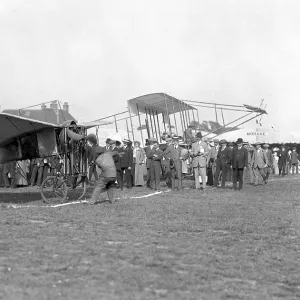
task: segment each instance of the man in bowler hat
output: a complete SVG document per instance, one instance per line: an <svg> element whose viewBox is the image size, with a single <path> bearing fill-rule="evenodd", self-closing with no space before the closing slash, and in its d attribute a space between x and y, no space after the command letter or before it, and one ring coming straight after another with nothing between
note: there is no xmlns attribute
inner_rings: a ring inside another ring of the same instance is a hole
<svg viewBox="0 0 300 300"><path fill-rule="evenodd" d="M217 187L218 185L220 173L222 172L222 181L221 188L225 188L225 184L227 177L227 173L231 163L232 153L228 146L227 145L227 141L223 139L220 142L221 147L220 148L217 155L216 164L216 171L214 181L214 187Z"/></svg>
<svg viewBox="0 0 300 300"><path fill-rule="evenodd" d="M245 147L243 147L243 139L239 137L236 143L237 145L238 146L233 148L232 153L232 157L231 162L232 160L233 180L233 189L236 190L237 188L237 182L239 182L239 188L237 189L241 190L243 187L243 176L244 168L246 168L248 164L248 153Z"/></svg>

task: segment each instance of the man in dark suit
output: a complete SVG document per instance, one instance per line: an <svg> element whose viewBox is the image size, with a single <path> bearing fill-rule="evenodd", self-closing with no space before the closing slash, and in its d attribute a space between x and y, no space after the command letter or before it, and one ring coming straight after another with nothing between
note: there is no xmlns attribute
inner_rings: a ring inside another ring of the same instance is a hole
<svg viewBox="0 0 300 300"><path fill-rule="evenodd" d="M150 141L148 142L152 143L150 150L147 155L147 157L150 161L150 167L151 187L153 188L157 191L160 191L160 185L161 165L161 160L163 156L163 152L159 148L158 142L153 138L148 140Z"/></svg>
<svg viewBox="0 0 300 300"><path fill-rule="evenodd" d="M241 190L243 186L243 174L244 168L246 168L248 164L248 154L247 150L243 145L243 139L239 137L236 143L237 145L238 146L233 148L232 153L232 160L233 180L233 189L236 190L237 188L237 180L239 183L239 190Z"/></svg>
<svg viewBox="0 0 300 300"><path fill-rule="evenodd" d="M183 148L179 146L179 140L177 136L173 136L173 144L171 143L164 152L163 155L166 160L169 161L169 167L171 171L171 185L173 190L178 189L176 190L182 189L182 163L183 157L182 152Z"/></svg>
<svg viewBox="0 0 300 300"><path fill-rule="evenodd" d="M227 143L224 139L220 141L221 148L220 146L217 156L216 165L216 171L214 181L214 187L217 187L219 180L220 173L222 172L222 181L221 188L225 188L225 184L227 177L227 172L229 167L230 167L232 155L231 151L228 146L227 148Z"/></svg>
<svg viewBox="0 0 300 300"><path fill-rule="evenodd" d="M87 145L87 150L89 169L88 173L89 173L88 178L88 182L90 185L93 174L96 182L98 181L98 175L96 169L95 161L96 153L95 155L95 150L98 145L98 143L97 138L95 134L89 134L86 139L87 141L88 147Z"/></svg>
<svg viewBox="0 0 300 300"><path fill-rule="evenodd" d="M286 175L286 169L287 161L288 151L285 147L285 144L283 144L281 150L278 154L279 158L278 164L279 170L279 175L283 176Z"/></svg>
<svg viewBox="0 0 300 300"><path fill-rule="evenodd" d="M12 161L4 164L3 172L3 176L4 182L5 187L10 188L8 187L15 188L16 188L16 177L15 179L16 171L16 161Z"/></svg>
<svg viewBox="0 0 300 300"><path fill-rule="evenodd" d="M125 175L127 184L127 188L130 189L132 188L131 171L131 169L133 161L133 150L131 146L131 141L124 138L123 142L124 146L123 147L119 153L120 158L121 176L119 185L122 191L123 187L123 177L125 171Z"/></svg>
<svg viewBox="0 0 300 300"><path fill-rule="evenodd" d="M121 142L119 141L115 141L115 145L112 145L111 150L112 151L115 153L113 157L113 158L115 165L117 173L117 179L118 187L121 189L123 189L123 174L121 168L121 159L120 155L123 150L123 149L121 146Z"/></svg>
<svg viewBox="0 0 300 300"><path fill-rule="evenodd" d="M170 159L164 155L164 159L162 160L162 164L164 168L164 174L166 178L166 183L167 187L172 188L172 176L170 166ZM167 137L165 140L166 141L167 149L165 151L172 145L172 138Z"/></svg>
<svg viewBox="0 0 300 300"><path fill-rule="evenodd" d="M150 171L151 159L150 159L147 157L150 152L151 152L153 145L153 139L149 138L151 139L146 139L146 147L144 148L146 156L146 163L147 175L146 186L149 188L151 188L151 175Z"/></svg>

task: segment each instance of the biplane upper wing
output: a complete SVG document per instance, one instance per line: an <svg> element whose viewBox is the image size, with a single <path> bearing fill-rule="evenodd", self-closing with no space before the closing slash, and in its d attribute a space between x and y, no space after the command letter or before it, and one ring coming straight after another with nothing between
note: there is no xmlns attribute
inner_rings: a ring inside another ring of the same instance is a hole
<svg viewBox="0 0 300 300"><path fill-rule="evenodd" d="M161 113L165 115L173 114L179 112L183 110L192 110L196 109L193 106L189 105L182 101L174 97L164 93L152 93L154 94L149 94L128 100L128 106L133 113L136 114L139 112L145 113L147 109L150 113L160 114Z"/></svg>
<svg viewBox="0 0 300 300"><path fill-rule="evenodd" d="M0 113L0 147L4 146L17 138L21 138L25 136L29 135L34 132L38 132L46 129L50 129L59 128L58 126L47 122L39 121L18 116L5 113Z"/></svg>

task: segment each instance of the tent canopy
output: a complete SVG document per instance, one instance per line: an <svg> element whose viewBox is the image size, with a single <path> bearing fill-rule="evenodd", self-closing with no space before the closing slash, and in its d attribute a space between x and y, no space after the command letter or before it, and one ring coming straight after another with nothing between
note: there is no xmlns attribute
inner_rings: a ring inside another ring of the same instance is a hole
<svg viewBox="0 0 300 300"><path fill-rule="evenodd" d="M133 114L141 113L145 113L145 112L149 113L149 108L152 114L154 113L168 115L176 113L181 111L185 109L188 110L195 110L195 108L176 98L164 93L153 93L128 100L128 106Z"/></svg>
<svg viewBox="0 0 300 300"><path fill-rule="evenodd" d="M238 138L242 138L246 142L254 143L259 141L260 142L264 142L272 144L273 143L300 143L300 135L290 132L280 131L276 131L270 127L259 127L255 128L244 128L233 131L226 132L218 136L218 139L224 139L230 142L235 142Z"/></svg>

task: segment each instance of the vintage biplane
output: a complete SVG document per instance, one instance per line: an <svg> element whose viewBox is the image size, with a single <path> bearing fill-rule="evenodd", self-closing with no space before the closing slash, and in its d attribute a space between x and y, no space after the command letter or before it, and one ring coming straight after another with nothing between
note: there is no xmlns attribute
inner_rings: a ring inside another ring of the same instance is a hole
<svg viewBox="0 0 300 300"><path fill-rule="evenodd" d="M183 144L187 144L189 138L188 131L191 124L200 124L198 108L214 110L217 124L220 118L223 124L219 128L206 133L203 135L209 137L220 135L221 128L223 133L227 130L231 130L254 119L259 117L266 113L265 109L245 104L241 105L213 103L209 102L185 100L180 100L165 93L154 93L127 100L127 110L105 117L101 118L95 121L109 121L115 125L115 130L117 133L121 122L126 122L126 127L128 138L132 140L141 139L143 146L147 138L154 137L161 143L163 143L163 135L173 135L182 136ZM224 111L234 111L241 114L239 117L226 123L224 116Z"/></svg>
<svg viewBox="0 0 300 300"><path fill-rule="evenodd" d="M60 125L35 120L5 113L0 113L0 163L5 163L13 161L23 161L28 159L58 157L62 162L63 166L61 170L52 176L48 176L43 182L41 186L41 194L43 199L46 203L63 202L67 199L68 188L71 188L72 196L77 199L82 199L86 192L87 162L87 153L86 140L87 130L92 127L109 123L107 122L88 122L84 124L78 124L74 121L66 121Z"/></svg>
<svg viewBox="0 0 300 300"><path fill-rule="evenodd" d="M148 138L155 137L160 144L160 148L163 150L167 147L164 141L164 137L176 135L181 137L181 145L188 150L190 146L191 138L201 129L194 124L200 125L199 112L199 108L213 110L215 115L216 121L219 125L219 119L222 119L223 124L216 129L206 132L202 132L204 138L211 139L227 131L231 131L252 120L260 117L266 113L265 109L261 108L262 104L258 107L245 104L241 105L216 103L199 101L181 100L165 93L153 93L131 99L127 101L127 110L105 117L101 118L95 121L109 121L114 124L116 133L125 121L127 138L133 141L140 140L144 146ZM236 119L225 122L224 112L236 112L240 115ZM191 168L188 168L187 173L192 173ZM187 165L191 166L190 161L188 157Z"/></svg>

